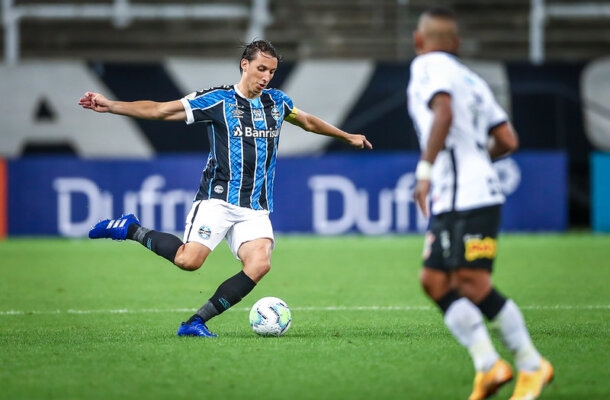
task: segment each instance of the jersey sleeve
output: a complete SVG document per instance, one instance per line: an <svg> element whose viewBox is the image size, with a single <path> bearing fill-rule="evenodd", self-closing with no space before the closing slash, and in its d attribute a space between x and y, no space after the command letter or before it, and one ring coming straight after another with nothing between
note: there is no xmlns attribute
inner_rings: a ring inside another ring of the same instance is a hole
<svg viewBox="0 0 610 400"><path fill-rule="evenodd" d="M295 119L299 111L296 107L292 107L292 109L286 110L287 113L285 119L287 121L291 121Z"/></svg>
<svg viewBox="0 0 610 400"><path fill-rule="evenodd" d="M437 93L447 93L451 96L453 91L451 80L451 68L450 64L446 62L446 58L443 55L431 54L426 57L420 57L414 60L411 71L413 83L416 87L422 101L429 106L432 99Z"/></svg>
<svg viewBox="0 0 610 400"><path fill-rule="evenodd" d="M291 98L283 92L279 91L281 95L282 106L283 110L284 120L290 121L294 119L298 113L298 109L295 107Z"/></svg>
<svg viewBox="0 0 610 400"><path fill-rule="evenodd" d="M186 122L187 124L191 124L195 122L192 108L191 107L189 100L186 98L189 96L185 97L180 100L185 110L186 114Z"/></svg>
<svg viewBox="0 0 610 400"><path fill-rule="evenodd" d="M508 116L506 112L499 104L495 98L490 88L487 86L487 91L490 98L488 102L487 101L488 106L487 111L488 131L495 127L503 123L508 121Z"/></svg>
<svg viewBox="0 0 610 400"><path fill-rule="evenodd" d="M187 95L180 100L184 107L186 114L186 123L191 124L202 121L211 120L211 108L223 100L222 96L218 87L206 90L193 92Z"/></svg>

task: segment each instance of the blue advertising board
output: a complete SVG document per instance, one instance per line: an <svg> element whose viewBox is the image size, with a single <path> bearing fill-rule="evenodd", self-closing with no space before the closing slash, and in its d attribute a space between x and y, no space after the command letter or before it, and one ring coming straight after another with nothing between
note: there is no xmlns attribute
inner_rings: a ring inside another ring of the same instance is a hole
<svg viewBox="0 0 610 400"><path fill-rule="evenodd" d="M200 157L161 157L146 161L95 161L56 157L34 157L8 161L8 194L8 235L58 235L72 237L86 236L89 228L99 220L119 215L125 212L136 212L144 225L168 231L181 231L184 225L185 214L190 208L206 158Z"/></svg>
<svg viewBox="0 0 610 400"><path fill-rule="evenodd" d="M600 232L610 232L610 153L594 152L591 157L591 223L593 230Z"/></svg>
<svg viewBox="0 0 610 400"><path fill-rule="evenodd" d="M8 235L57 235L69 237L86 237L89 227L102 218L114 217L126 212L135 212L144 226L181 234L206 158L191 156L174 157L160 157L147 161L100 161L52 157L19 159L8 162ZM328 235L355 233L371 235L423 232L428 223L416 208L412 198L414 183L413 172L418 159L418 153L361 153L325 155L321 157L279 158L275 183L275 210L271 217L276 233L312 233ZM566 156L563 152L523 152L495 163L507 198L503 213L502 229L506 231L564 231L567 226Z"/></svg>

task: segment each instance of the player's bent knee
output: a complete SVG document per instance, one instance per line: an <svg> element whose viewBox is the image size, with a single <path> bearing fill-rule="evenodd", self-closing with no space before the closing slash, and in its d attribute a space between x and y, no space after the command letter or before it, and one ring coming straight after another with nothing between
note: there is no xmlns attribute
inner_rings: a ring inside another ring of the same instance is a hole
<svg viewBox="0 0 610 400"><path fill-rule="evenodd" d="M211 250L197 243L187 243L178 251L174 259L174 264L180 268L186 271L194 271L200 268L204 263Z"/></svg>
<svg viewBox="0 0 610 400"><path fill-rule="evenodd" d="M181 269L188 271L194 271L198 269L202 266L205 259L201 259L200 257L195 257L186 255L182 255L178 256L177 255L173 263Z"/></svg>
<svg viewBox="0 0 610 400"><path fill-rule="evenodd" d="M244 265L244 273L251 278L254 282L258 282L270 271L271 267L270 263L266 262Z"/></svg>
<svg viewBox="0 0 610 400"><path fill-rule="evenodd" d="M268 263L264 262L264 263L257 264L254 269L255 269L257 275L261 277L261 278L269 272L271 268L271 265Z"/></svg>
<svg viewBox="0 0 610 400"><path fill-rule="evenodd" d="M266 263L262 265L261 266L259 269L260 274L265 275L270 271L271 267L272 266L268 263Z"/></svg>
<svg viewBox="0 0 610 400"><path fill-rule="evenodd" d="M194 271L200 268L201 266L202 265L189 264L181 263L183 264L175 263L175 265L179 267L181 269L187 271Z"/></svg>

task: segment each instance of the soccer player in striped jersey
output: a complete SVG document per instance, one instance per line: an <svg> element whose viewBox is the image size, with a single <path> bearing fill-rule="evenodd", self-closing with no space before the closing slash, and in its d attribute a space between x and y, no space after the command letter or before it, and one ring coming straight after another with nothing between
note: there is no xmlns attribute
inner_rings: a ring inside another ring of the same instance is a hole
<svg viewBox="0 0 610 400"><path fill-rule="evenodd" d="M348 133L294 106L291 98L281 91L267 87L278 67L279 57L273 45L266 40L257 40L245 46L240 62L241 78L237 84L197 91L175 101L159 102L146 100L129 102L111 101L99 93L87 92L79 101L79 105L87 109L138 118L173 121L180 120L189 124L201 123L208 137L211 149L193 205L187 217L183 241L172 234L144 228L133 214L99 222L89 232L89 238L129 239L136 241L184 270L193 271L201 267L209 255L224 238L234 255L242 264L242 270L222 283L204 305L178 328L178 336L213 337L206 324L208 320L222 313L245 297L270 270L274 236L269 214L273 209L273 189L277 152L281 126L284 121L297 125L307 131L340 139L357 149L373 149L364 135Z"/></svg>
<svg viewBox="0 0 610 400"><path fill-rule="evenodd" d="M470 400L481 400L489 397L514 377L511 366L499 356L490 339L483 318L496 322L505 344L515 354L515 362L519 375L511 400L530 400L538 397L542 389L553 378L553 367L539 353L532 343L521 312L515 303L501 294L492 284L491 275L500 224L501 205L505 201L491 159L507 155L518 148L518 138L505 112L497 103L487 84L455 57L459 46L456 18L451 10L435 8L421 14L414 39L417 56L411 64L411 76L407 91L408 109L418 135L421 149L421 157L416 170L415 200L425 215L431 214L431 220L425 241L421 282L426 293L442 310L447 327L471 355L476 372ZM431 199L430 211L427 202L428 194Z"/></svg>

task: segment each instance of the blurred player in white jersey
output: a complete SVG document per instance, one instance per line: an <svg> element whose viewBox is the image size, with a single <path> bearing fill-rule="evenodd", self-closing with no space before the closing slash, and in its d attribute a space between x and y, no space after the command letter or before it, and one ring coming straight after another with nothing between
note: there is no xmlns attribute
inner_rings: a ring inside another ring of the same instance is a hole
<svg viewBox="0 0 610 400"><path fill-rule="evenodd" d="M511 400L537 399L545 385L552 380L554 371L550 363L540 355L531 340L522 315L516 304L497 291L491 280L492 267L496 252L502 204L505 200L492 164L493 159L507 155L518 148L518 138L505 112L497 103L487 84L456 57L459 44L457 22L453 11L442 8L432 8L421 15L414 38L417 55L411 65L411 78L407 89L408 109L419 138L421 157L416 170L415 200L424 214L431 216L430 226L425 238L421 284L426 293L442 310L446 326L471 355L476 372L470 400L478 400L490 397L503 385L513 379L512 365L500 358L490 339L483 317L497 323L504 343L514 354L518 378ZM428 209L428 195L432 205Z"/></svg>

